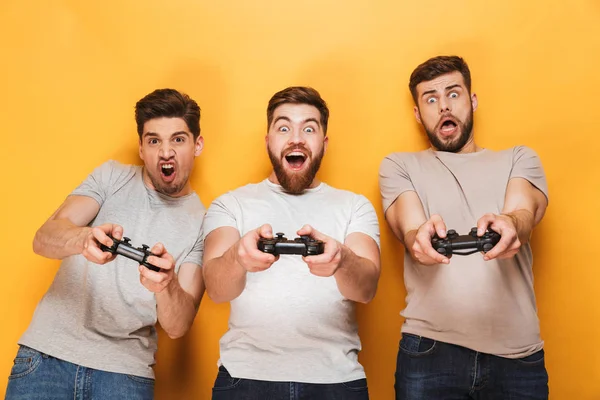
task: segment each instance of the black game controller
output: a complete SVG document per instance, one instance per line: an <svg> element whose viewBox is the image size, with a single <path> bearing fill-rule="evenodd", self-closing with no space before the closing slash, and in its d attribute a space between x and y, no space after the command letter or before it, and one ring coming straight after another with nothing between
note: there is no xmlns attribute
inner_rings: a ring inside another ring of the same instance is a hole
<svg viewBox="0 0 600 400"><path fill-rule="evenodd" d="M130 239L126 237L121 240L116 239L109 235L109 236L113 241L113 245L109 247L101 243L99 248L103 251L124 256L135 261L149 269L157 272L161 272L161 269L147 262L147 258L152 255L157 256L148 250L149 246L143 245L139 248L135 248L129 243Z"/></svg>
<svg viewBox="0 0 600 400"><path fill-rule="evenodd" d="M276 256L282 254L307 256L314 255L318 255L324 253L324 242L312 238L308 236L302 236L293 240L289 240L285 238L283 233L276 233L276 237L272 239L260 238L257 244L258 249L263 252L272 254Z"/></svg>
<svg viewBox="0 0 600 400"><path fill-rule="evenodd" d="M469 255L478 252L487 252L493 248L499 241L501 236L496 232L489 229L481 237L477 236L477 228L473 227L468 235L458 235L455 230L448 230L446 238L441 238L436 235L432 239L432 246L437 252L449 258L454 254L461 255ZM455 251L457 250L469 250L467 251Z"/></svg>

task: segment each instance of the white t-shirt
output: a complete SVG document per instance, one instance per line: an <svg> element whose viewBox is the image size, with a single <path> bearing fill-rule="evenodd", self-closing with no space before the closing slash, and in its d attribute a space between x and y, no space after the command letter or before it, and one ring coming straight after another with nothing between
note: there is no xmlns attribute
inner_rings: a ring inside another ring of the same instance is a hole
<svg viewBox="0 0 600 400"><path fill-rule="evenodd" d="M271 381L286 381L316 383L337 383L365 378L364 370L357 360L361 346L355 318L354 302L344 298L338 289L335 277L319 277L311 274L299 255L282 255L267 271L247 274L246 286L243 292L231 302L229 329L220 340L220 361L233 377ZM306 224L343 243L348 234L360 232L370 236L379 246L379 225L373 206L364 196L333 188L323 183L298 195L287 194L280 186L265 180L260 183L243 186L216 199L209 208L204 221L204 239L212 230L225 226L235 227L242 235L267 223L271 225L274 233L281 232L289 239L294 239L298 230Z"/></svg>

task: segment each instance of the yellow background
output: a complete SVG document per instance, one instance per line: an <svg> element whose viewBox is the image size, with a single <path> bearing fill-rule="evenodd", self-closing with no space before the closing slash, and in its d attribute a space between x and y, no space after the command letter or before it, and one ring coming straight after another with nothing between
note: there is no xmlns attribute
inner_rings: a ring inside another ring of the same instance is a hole
<svg viewBox="0 0 600 400"><path fill-rule="evenodd" d="M319 177L333 186L365 194L377 208L381 223L383 269L378 293L373 303L358 309L363 348L361 359L367 372L372 400L391 399L404 296L400 247L383 220L377 182L378 163L391 151L420 150L427 144L414 119L407 81L414 66L437 54L460 54L469 62L480 107L474 117L477 144L498 150L521 143L533 147L541 157L547 173L551 199L547 214L533 236L535 283L542 333L546 346L552 400L600 399L600 306L600 268L597 235L600 195L598 166L600 91L600 1L531 0L428 2L401 0L208 1L204 0L57 1L3 0L0 4L0 119L2 166L0 221L0 311L0 394L4 391L19 337L27 327L37 303L50 284L60 262L33 255L31 243L35 231L95 166L110 158L125 162L138 162L133 107L138 99L158 87L173 87L187 92L201 104L205 150L197 161L192 183L206 205L225 191L263 179L271 169L264 147L266 103L272 94L289 85L310 85L318 89L331 106L330 143ZM208 399L216 371L219 338L226 328L228 305L215 305L205 297L191 333L175 342L161 334L156 391L158 399Z"/></svg>

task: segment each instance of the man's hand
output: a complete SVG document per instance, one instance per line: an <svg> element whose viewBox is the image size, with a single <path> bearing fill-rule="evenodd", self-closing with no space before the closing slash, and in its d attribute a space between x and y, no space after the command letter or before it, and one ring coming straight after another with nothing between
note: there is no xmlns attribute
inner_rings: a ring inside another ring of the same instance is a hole
<svg viewBox="0 0 600 400"><path fill-rule="evenodd" d="M100 249L100 243L101 243L110 248L113 244L113 240L107 235L110 235L116 239L121 240L123 233L123 229L120 225L107 223L93 228L87 229L82 231L83 250L81 254L88 260L97 264L105 264L115 259L116 255L109 252L105 252Z"/></svg>
<svg viewBox="0 0 600 400"><path fill-rule="evenodd" d="M303 257L303 261L306 262L311 273L317 276L326 277L333 276L340 266L342 262L342 244L336 240L318 231L309 225L305 225L296 233L300 236L309 236L316 240L321 240L324 244L324 252L319 255L314 255Z"/></svg>
<svg viewBox="0 0 600 400"><path fill-rule="evenodd" d="M477 235L482 236L489 227L491 229L501 235L500 241L488 252L484 254L484 260L490 260L495 258L504 259L513 257L519 250L521 246L521 242L518 237L517 221L513 216L505 214L498 215L489 213L479 219L477 223Z"/></svg>
<svg viewBox="0 0 600 400"><path fill-rule="evenodd" d="M139 265L140 279L141 284L153 293L160 293L172 282L175 275L175 262L173 257L167 251L163 244L157 243L152 247L151 252L155 255L147 257L147 262L161 269L159 272L151 270L142 265Z"/></svg>
<svg viewBox="0 0 600 400"><path fill-rule="evenodd" d="M236 262L249 272L258 272L263 271L271 267L272 264L279 259L279 256L275 256L272 254L264 253L258 249L257 245L259 238L273 239L272 228L269 224L265 224L254 230L247 232L235 245L235 252Z"/></svg>
<svg viewBox="0 0 600 400"><path fill-rule="evenodd" d="M414 244L408 249L412 258L421 264L426 265L433 265L441 263L445 264L449 264L449 258L437 252L432 246L431 242L432 238L436 233L441 238L446 238L446 226L441 216L434 214L415 231L408 232L406 236L410 235L414 235Z"/></svg>

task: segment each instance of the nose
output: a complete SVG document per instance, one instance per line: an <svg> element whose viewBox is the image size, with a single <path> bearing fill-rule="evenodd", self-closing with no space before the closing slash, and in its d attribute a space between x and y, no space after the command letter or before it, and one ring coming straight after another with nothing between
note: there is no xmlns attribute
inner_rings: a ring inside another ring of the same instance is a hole
<svg viewBox="0 0 600 400"><path fill-rule="evenodd" d="M442 96L439 101L439 110L440 114L443 114L451 111L451 106L450 102L447 98Z"/></svg>
<svg viewBox="0 0 600 400"><path fill-rule="evenodd" d="M289 138L288 142L292 144L298 144L303 143L305 142L304 133L299 129L293 129L289 137Z"/></svg>
<svg viewBox="0 0 600 400"><path fill-rule="evenodd" d="M159 156L164 159L169 159L173 157L174 155L174 151L171 145L171 141L164 141L160 147L159 150Z"/></svg>

